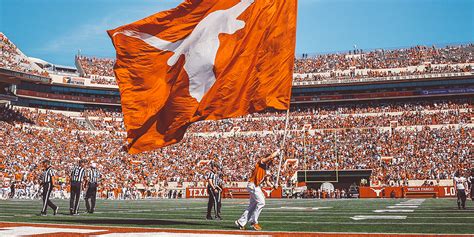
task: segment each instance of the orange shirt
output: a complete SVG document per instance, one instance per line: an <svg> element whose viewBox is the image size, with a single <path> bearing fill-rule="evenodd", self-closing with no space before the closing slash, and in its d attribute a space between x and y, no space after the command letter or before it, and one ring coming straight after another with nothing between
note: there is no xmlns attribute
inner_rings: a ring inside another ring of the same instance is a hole
<svg viewBox="0 0 474 237"><path fill-rule="evenodd" d="M266 176L266 165L259 162L258 161L255 167L249 180L249 182L253 182L256 186L260 185L263 181L265 176Z"/></svg>
<svg viewBox="0 0 474 237"><path fill-rule="evenodd" d="M15 176L15 180L17 181L21 181L22 180L22 176L24 176L20 173L16 173Z"/></svg>

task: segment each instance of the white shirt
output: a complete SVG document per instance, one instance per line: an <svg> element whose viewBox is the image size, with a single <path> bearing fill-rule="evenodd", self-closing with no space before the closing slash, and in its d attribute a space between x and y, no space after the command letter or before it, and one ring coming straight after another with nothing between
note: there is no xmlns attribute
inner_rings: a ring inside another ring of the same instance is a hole
<svg viewBox="0 0 474 237"><path fill-rule="evenodd" d="M456 189L460 190L464 190L465 188L464 184L466 181L465 177L454 177L454 181L455 183Z"/></svg>

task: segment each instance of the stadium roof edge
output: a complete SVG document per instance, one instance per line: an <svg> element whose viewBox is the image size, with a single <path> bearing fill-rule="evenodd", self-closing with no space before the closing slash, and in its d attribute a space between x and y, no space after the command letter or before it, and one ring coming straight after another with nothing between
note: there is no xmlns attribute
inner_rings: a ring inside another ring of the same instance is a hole
<svg viewBox="0 0 474 237"><path fill-rule="evenodd" d="M77 70L77 68L72 66L63 65L51 63L39 58L32 57L28 57L31 61L37 64L42 64L40 65L46 66L48 65L53 66L57 68L61 68L73 70Z"/></svg>
<svg viewBox="0 0 474 237"><path fill-rule="evenodd" d="M52 64L42 59L33 57L28 57L28 59L37 64L40 64L44 66L48 65L52 65Z"/></svg>

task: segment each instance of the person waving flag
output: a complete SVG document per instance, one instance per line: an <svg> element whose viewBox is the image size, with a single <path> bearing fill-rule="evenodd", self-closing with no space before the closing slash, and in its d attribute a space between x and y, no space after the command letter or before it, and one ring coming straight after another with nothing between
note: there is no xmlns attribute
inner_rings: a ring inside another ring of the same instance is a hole
<svg viewBox="0 0 474 237"><path fill-rule="evenodd" d="M117 58L114 70L120 93L125 126L127 131L128 152L133 154L174 144L182 139L188 126L194 122L202 120L215 120L241 116L271 108L283 110L289 109L295 49L297 0L228 0L224 1L208 0L188 0L173 9L158 13L133 23L108 31L116 50Z"/></svg>

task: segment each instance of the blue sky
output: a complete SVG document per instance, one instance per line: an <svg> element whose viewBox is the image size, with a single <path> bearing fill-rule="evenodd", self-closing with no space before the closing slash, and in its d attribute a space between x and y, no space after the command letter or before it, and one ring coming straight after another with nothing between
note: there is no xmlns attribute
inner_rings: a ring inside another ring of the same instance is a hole
<svg viewBox="0 0 474 237"><path fill-rule="evenodd" d="M438 45L474 42L474 0L299 0L298 14L297 53L319 53L351 50L354 44L363 49L406 47L416 45ZM175 0L6 0L0 0L0 31L5 33L25 54L59 64L74 65L74 56L80 48L83 54L105 57L115 57L115 51L105 31L137 20L159 11L175 7L182 1Z"/></svg>

